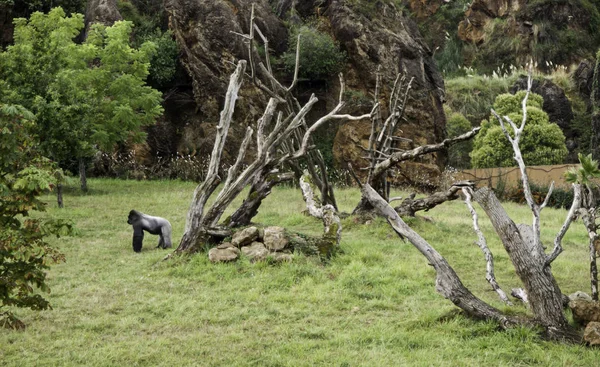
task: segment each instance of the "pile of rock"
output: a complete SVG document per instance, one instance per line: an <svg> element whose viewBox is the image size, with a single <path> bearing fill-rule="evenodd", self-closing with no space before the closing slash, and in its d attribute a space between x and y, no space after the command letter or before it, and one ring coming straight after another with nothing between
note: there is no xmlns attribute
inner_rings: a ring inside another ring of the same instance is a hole
<svg viewBox="0 0 600 367"><path fill-rule="evenodd" d="M284 228L275 226L262 228L251 226L235 233L232 237L231 242L225 242L211 249L208 254L210 262L229 262L237 260L242 253L252 261L262 261L268 258L275 262L291 261L293 257L292 252L292 246L286 234Z"/></svg>
<svg viewBox="0 0 600 367"><path fill-rule="evenodd" d="M594 301L588 294L579 291L569 296L569 306L573 313L573 317L575 321L586 326L584 333L584 341L590 345L595 346L600 345L600 304L598 301Z"/></svg>

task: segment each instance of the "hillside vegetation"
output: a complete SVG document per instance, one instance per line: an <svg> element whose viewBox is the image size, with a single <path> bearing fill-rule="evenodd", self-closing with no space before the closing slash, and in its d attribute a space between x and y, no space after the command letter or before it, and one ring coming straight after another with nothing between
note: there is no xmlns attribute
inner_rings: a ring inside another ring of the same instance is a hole
<svg viewBox="0 0 600 367"><path fill-rule="evenodd" d="M346 218L341 246L344 252L324 266L308 258L297 257L293 262L276 265L248 262L214 265L203 255L163 262L166 251L155 249L157 237L147 235L141 255L131 249L131 228L125 221L130 208L168 218L173 225L174 244L180 240L194 184L177 181L143 182L93 178L88 195L82 194L73 186L66 189L64 210L54 209L54 196L45 197L51 207L46 215L73 219L80 234L52 241L66 256L66 262L51 267L48 283L52 291L48 298L54 309L50 311L14 310L29 327L23 331L0 331L0 356L3 366L150 366L196 365L201 366L306 366L314 365L367 366L418 365L592 366L597 363L597 351L577 345L564 345L541 341L533 330L519 328L500 333L495 324L468 320L447 300L435 293L434 272L411 244L401 242L382 219L363 225ZM470 289L497 307L505 309L484 278L485 265L471 228L471 218L463 202L453 201L426 213L430 220L421 217L408 222L446 256ZM319 234L323 226L316 220L302 214L304 207L299 189L276 188L266 201L255 221L312 234ZM588 290L587 236L580 221L575 223L563 241L565 251L552 266L563 293ZM506 290L519 284L489 222L479 219L496 259L496 276ZM565 217L562 210L546 209L543 213L542 239L548 245ZM342 211L351 211L360 194L354 189L338 189L337 196ZM530 213L523 205L507 204L507 210L519 221L530 222ZM513 312L526 313L525 307L516 306Z"/></svg>

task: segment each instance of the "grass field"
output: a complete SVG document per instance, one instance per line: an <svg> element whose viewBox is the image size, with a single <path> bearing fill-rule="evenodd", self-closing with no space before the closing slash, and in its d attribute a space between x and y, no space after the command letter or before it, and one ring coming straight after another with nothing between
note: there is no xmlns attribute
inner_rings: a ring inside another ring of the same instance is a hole
<svg viewBox="0 0 600 367"><path fill-rule="evenodd" d="M83 195L70 187L65 194L65 209L55 209L54 197L48 196L49 215L73 219L79 231L78 235L51 241L66 254L66 262L52 266L48 282L52 290L48 298L55 309L41 312L14 310L29 327L23 331L0 330L0 366L416 366L422 365L457 366L592 366L600 364L600 351L577 345L564 345L540 341L533 330L521 328L503 332L493 323L473 321L462 316L452 304L434 292L434 271L411 245L400 241L384 221L377 220L367 226L345 218L341 254L325 266L308 258L296 257L295 262L276 265L243 261L230 264L212 265L204 255L161 262L167 251L156 249L157 237L147 235L141 255L131 251L132 228L125 221L130 208L170 219L176 245L181 237L194 184L176 181L148 182L91 179L89 194ZM505 309L486 282L484 258L475 244L469 214L464 204L456 200L424 214L432 220L413 219L408 222L443 254L474 293L498 307ZM586 236L581 222L576 222L563 241L565 251L554 263L553 270L564 293L589 290ZM323 225L301 213L304 208L299 190L278 187L265 203L255 221L319 235ZM506 290L520 285L488 221L482 219L481 226L495 255L498 281ZM547 209L542 213L544 242L549 245L566 212ZM337 190L337 195L342 211L350 211L359 198L358 189ZM524 206L506 204L517 221L530 223L530 214ZM514 307L515 312L527 312L524 307Z"/></svg>

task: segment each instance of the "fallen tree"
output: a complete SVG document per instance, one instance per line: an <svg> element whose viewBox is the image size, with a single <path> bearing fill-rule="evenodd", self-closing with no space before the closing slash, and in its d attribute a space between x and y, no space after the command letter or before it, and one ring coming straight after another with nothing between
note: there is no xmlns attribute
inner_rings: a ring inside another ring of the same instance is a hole
<svg viewBox="0 0 600 367"><path fill-rule="evenodd" d="M465 287L456 273L444 258L424 239L404 223L396 211L367 183L362 186L363 197L384 216L399 236L408 239L427 259L436 271L436 290L464 311L467 315L481 319L495 320L504 328L516 325L528 325L541 327L545 336L554 340L580 341L581 337L578 331L569 325L563 310L563 296L552 273L551 264L562 251L562 239L574 218L580 204L581 184L574 184L575 199L563 225L556 235L552 251L546 255L540 239L540 214L547 204L552 191L552 185L544 201L540 205L534 201L519 144L527 117L526 102L532 85L530 76L526 95L522 102L523 118L518 127L508 116L500 117L492 110L502 127L504 134L511 144L514 152L514 156L520 170L525 197L533 217L531 225L517 224L510 218L493 192L486 187L473 192L466 190L468 202L473 198L482 208L490 220L506 251L523 286L533 317L516 317L491 306L474 295L469 289ZM476 223L476 212L471 205L470 210L474 218L474 227L482 244L485 240ZM507 301L506 295L497 285L489 282L503 300ZM493 263L488 262L488 276L493 275ZM491 257L491 252L487 249L486 259ZM511 133L507 129L506 125L510 125Z"/></svg>

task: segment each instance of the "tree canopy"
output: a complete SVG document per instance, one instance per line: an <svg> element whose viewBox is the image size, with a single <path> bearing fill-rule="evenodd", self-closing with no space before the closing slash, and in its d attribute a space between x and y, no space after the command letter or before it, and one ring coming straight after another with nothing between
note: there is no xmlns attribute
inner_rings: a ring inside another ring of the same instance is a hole
<svg viewBox="0 0 600 367"><path fill-rule="evenodd" d="M531 92L527 102L527 116L526 123L520 144L521 149L526 165L546 165L563 163L568 152L565 143L565 138L559 126L549 121L548 114L542 110L543 100L541 96ZM474 147L471 153L471 163L474 168L506 167L515 165L512 148L505 136L499 123L495 117L491 116L489 120L482 121L481 130L474 140ZM502 94L496 97L493 107L500 116L506 116L519 125L522 118L522 108L521 103L526 92L521 90L515 94Z"/></svg>
<svg viewBox="0 0 600 367"><path fill-rule="evenodd" d="M82 44L75 41L84 27L83 15L79 14L66 15L61 8L55 8L47 14L37 12L32 14L29 20L21 18L15 20L14 44L0 54L0 98L5 102L19 104L32 111L36 117L35 131L39 136L42 150L45 155L63 165L67 160L89 158L99 149L110 150L118 142L143 140L144 135L140 127L152 124L162 112L160 93L145 84L149 72L150 58L157 48L152 42L145 42L137 49L130 46L132 23L127 21L117 22L110 27L97 24L92 26L87 38Z"/></svg>
<svg viewBox="0 0 600 367"><path fill-rule="evenodd" d="M23 307L38 310L50 308L49 303L40 295L35 293L34 286L46 292L50 290L45 282L49 260L59 261L64 257L56 250L50 247L46 241L47 235L67 233L72 230L71 224L63 221L43 220L29 217L30 212L45 210L45 204L38 197L43 191L50 189L54 180L51 175L52 169L51 163L39 154L35 137L32 132L34 115L21 106L0 105L0 229L0 304L0 325L15 328L24 326L11 312L4 309L8 306Z"/></svg>

